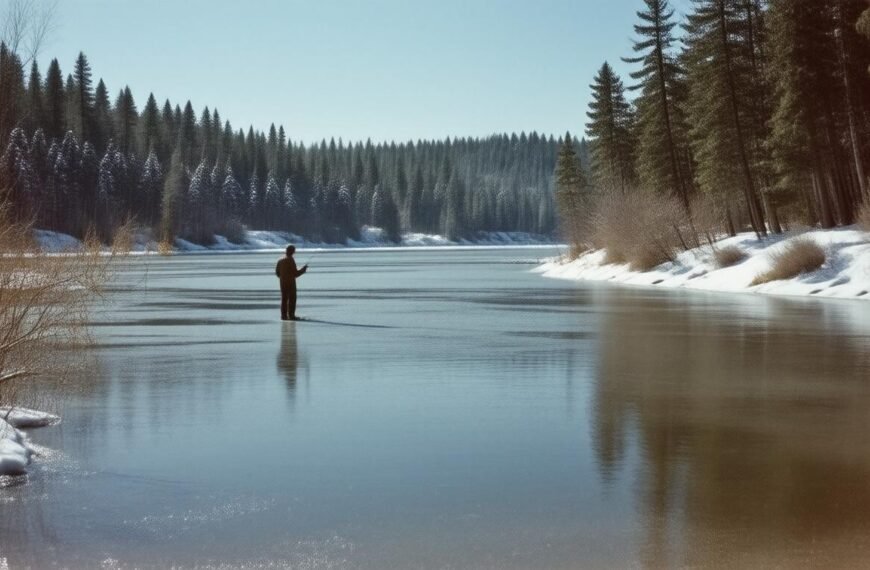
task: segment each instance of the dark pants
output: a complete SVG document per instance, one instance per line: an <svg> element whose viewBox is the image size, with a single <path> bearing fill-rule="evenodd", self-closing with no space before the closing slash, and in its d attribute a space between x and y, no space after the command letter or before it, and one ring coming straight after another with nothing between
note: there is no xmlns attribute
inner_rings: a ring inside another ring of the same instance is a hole
<svg viewBox="0 0 870 570"><path fill-rule="evenodd" d="M297 299L297 294L295 282L291 284L281 283L281 319L295 318Z"/></svg>

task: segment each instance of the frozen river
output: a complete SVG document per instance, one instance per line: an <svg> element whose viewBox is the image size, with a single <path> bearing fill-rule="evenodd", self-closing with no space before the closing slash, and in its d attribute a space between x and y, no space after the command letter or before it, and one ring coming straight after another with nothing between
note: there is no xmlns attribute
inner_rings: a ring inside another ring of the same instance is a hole
<svg viewBox="0 0 870 570"><path fill-rule="evenodd" d="M549 249L384 252L346 251L318 254L300 283L300 313L315 322L283 323L279 320L273 254L206 255L132 260L95 323L94 371L62 403L63 424L31 433L45 450L26 480L0 488L0 567L354 568L379 569L857 567L870 561L870 304L635 289L547 280L528 272Z"/></svg>

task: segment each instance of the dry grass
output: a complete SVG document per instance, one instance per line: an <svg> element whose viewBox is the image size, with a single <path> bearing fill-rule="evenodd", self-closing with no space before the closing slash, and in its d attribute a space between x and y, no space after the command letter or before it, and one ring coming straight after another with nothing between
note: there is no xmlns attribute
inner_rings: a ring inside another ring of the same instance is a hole
<svg viewBox="0 0 870 570"><path fill-rule="evenodd" d="M721 269L736 265L747 258L747 253L737 246L732 245L720 248L714 248L713 252L713 256L716 266Z"/></svg>
<svg viewBox="0 0 870 570"><path fill-rule="evenodd" d="M167 240L162 240L158 243L157 250L160 255L167 256L172 255L173 251L173 245Z"/></svg>
<svg viewBox="0 0 870 570"><path fill-rule="evenodd" d="M0 204L0 406L16 404L29 379L42 375L60 383L71 375L76 360L84 352L60 350L65 347L80 345L89 341L87 326L90 308L109 277L110 267L119 250L105 251L94 233L89 234L81 249L60 255L41 253L30 238L30 226L12 221L6 204ZM129 236L119 235L115 243L122 247L129 242Z"/></svg>
<svg viewBox="0 0 870 570"><path fill-rule="evenodd" d="M757 276L750 285L754 286L774 281L788 279L817 270L823 265L826 259L825 250L809 237L798 237L790 240L777 250L771 254L771 269Z"/></svg>
<svg viewBox="0 0 870 570"><path fill-rule="evenodd" d="M642 192L634 192L624 195L612 195L600 200L592 223L593 231L592 240L595 246L606 250L605 263L628 263L633 271L648 271L665 262L674 261L678 251L686 246L688 220L684 209L675 199Z"/></svg>

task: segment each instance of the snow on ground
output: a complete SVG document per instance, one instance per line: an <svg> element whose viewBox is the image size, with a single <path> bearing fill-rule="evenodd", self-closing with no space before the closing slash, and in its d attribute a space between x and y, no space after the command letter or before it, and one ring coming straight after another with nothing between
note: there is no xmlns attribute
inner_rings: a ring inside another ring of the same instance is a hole
<svg viewBox="0 0 870 570"><path fill-rule="evenodd" d="M60 417L53 414L21 407L0 407L0 418L20 429L29 428L45 427L59 423Z"/></svg>
<svg viewBox="0 0 870 570"><path fill-rule="evenodd" d="M675 262L666 263L648 272L631 271L627 265L603 264L604 251L588 252L574 261L552 260L534 270L547 277L586 281L603 281L623 284L731 292L749 292L766 294L870 299L870 234L851 228L812 231L801 234L813 239L826 250L827 261L819 270L789 279L754 286L750 283L761 273L770 268L771 254L781 247L782 242L799 234L794 233L757 240L754 234L743 234L719 241L717 247L738 246L748 255L745 260L732 267L720 269L715 266L709 246L681 253Z"/></svg>
<svg viewBox="0 0 870 570"><path fill-rule="evenodd" d="M47 230L37 230L33 230L33 237L41 251L48 253L68 253L80 250L82 246L82 241L70 235ZM148 231L139 231L132 234L131 253L143 253L157 250L157 243Z"/></svg>
<svg viewBox="0 0 870 570"><path fill-rule="evenodd" d="M34 230L33 236L42 251L56 253L74 251L78 249L81 245L81 241L74 237L66 234L45 230Z"/></svg>
<svg viewBox="0 0 870 570"><path fill-rule="evenodd" d="M25 473L27 467L31 462L34 451L27 438L20 428L31 428L42 427L58 423L61 419L55 415L24 408L0 408L0 476L7 475L19 475Z"/></svg>

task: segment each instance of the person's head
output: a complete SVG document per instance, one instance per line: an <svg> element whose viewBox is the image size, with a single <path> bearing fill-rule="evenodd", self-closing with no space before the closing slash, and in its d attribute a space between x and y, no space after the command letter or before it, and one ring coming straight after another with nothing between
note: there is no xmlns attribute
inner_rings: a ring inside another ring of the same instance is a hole
<svg viewBox="0 0 870 570"><path fill-rule="evenodd" d="M296 249L294 245L288 245L286 249L286 256L291 258L294 254Z"/></svg>

